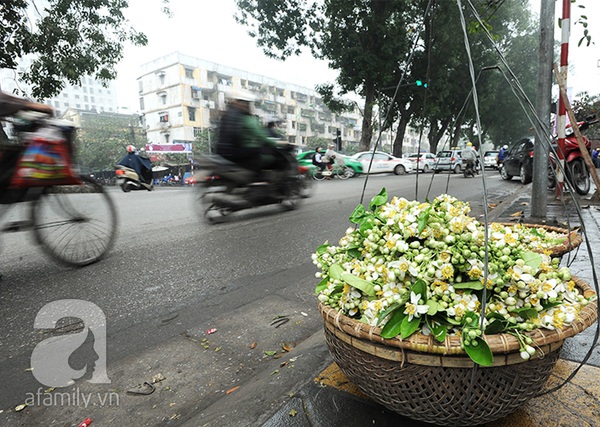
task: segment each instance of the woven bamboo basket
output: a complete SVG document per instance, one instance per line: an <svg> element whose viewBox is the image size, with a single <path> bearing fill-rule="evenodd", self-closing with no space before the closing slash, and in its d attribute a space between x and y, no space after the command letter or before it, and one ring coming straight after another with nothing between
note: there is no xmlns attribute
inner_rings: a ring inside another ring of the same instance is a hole
<svg viewBox="0 0 600 427"><path fill-rule="evenodd" d="M319 308L324 320L325 337L330 353L344 374L368 396L389 409L404 416L424 422L450 426L469 426L490 422L512 413L541 391L548 379L558 358L564 340L577 334L593 324L597 318L597 299L584 308L575 322L561 331L540 329L528 333L538 351L530 360L520 358L518 340L508 333L484 336L494 354L494 364L489 367L478 366L474 370L474 363L461 348L459 336L448 336L442 344L432 337L417 333L404 340L400 338L385 339L380 336L381 329L351 319L330 307L320 304ZM586 297L596 295L589 285L577 278L573 278Z"/></svg>
<svg viewBox="0 0 600 427"><path fill-rule="evenodd" d="M547 250L552 257L561 257L570 251L576 249L583 241L582 235L575 230L570 230L558 227L545 225L520 223L509 223L499 222L499 224L506 226L514 226L519 225L532 228L541 228L545 230L565 235L565 241L563 244L552 247Z"/></svg>

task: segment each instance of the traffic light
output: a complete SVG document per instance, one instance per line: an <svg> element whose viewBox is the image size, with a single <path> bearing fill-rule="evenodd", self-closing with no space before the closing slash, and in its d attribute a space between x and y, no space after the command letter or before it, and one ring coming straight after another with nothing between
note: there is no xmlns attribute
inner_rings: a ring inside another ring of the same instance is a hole
<svg viewBox="0 0 600 427"><path fill-rule="evenodd" d="M341 130L339 129L337 129L336 134L336 138L333 140L335 145L336 145L336 150L339 151L342 149L342 143L341 134Z"/></svg>
<svg viewBox="0 0 600 427"><path fill-rule="evenodd" d="M416 80L416 86L427 88L428 86L428 84L423 82L422 80Z"/></svg>

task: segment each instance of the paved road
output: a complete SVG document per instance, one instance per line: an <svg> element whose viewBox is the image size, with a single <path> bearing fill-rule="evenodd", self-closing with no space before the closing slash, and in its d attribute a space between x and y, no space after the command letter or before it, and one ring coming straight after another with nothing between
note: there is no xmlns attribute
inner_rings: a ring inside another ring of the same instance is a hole
<svg viewBox="0 0 600 427"><path fill-rule="evenodd" d="M46 303L60 299L82 299L92 302L102 309L107 318L108 369L124 360L154 348L211 318L234 312L261 293L292 292L298 307L314 308L314 270L309 257L317 246L328 240L336 242L349 224L346 220L360 199L365 181L364 177L347 180L315 183L313 194L298 210L282 213L278 208L265 208L241 214L231 222L210 226L199 221L193 208L193 188L158 189L154 192L132 192L126 194L115 188L109 189L119 210L120 230L115 247L105 261L80 269L68 269L49 262L23 233L0 235L0 269L4 275L0 285L0 309L2 313L2 327L0 331L0 377L4 381L0 396L0 410L7 410L22 402L25 394L40 387L28 370L33 347L45 337L31 327L37 313ZM364 199L365 204L385 186L390 194L409 198L430 199L441 193L449 193L471 202L475 215L482 212L482 178L464 179L462 175L442 174L373 176L369 178ZM492 204L522 187L519 182L502 182L496 172L487 172L485 183ZM298 330L294 339L301 340L322 326L317 317ZM240 334L253 328L252 312L239 316ZM9 213L5 220L17 218L22 214L22 206ZM66 319L65 323L75 323L76 319Z"/></svg>

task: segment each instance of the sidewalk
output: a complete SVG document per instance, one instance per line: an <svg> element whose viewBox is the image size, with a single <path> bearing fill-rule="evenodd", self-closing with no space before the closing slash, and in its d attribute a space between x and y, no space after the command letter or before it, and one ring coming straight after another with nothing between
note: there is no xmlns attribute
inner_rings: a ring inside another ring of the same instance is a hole
<svg viewBox="0 0 600 427"><path fill-rule="evenodd" d="M344 375L331 359L321 329L283 358L274 361L230 396L226 396L182 424L186 427L209 426L315 427L411 426L426 426L430 425L403 417L386 409L362 394ZM486 424L487 427L544 427L552 425L571 426L600 426L600 347L597 343L589 360L580 368L581 362L588 352L596 334L596 326L592 326L582 333L566 341L559 359L548 384L559 385L576 369L581 368L576 376L556 392L533 399L516 412L495 422ZM600 205L577 195L581 208L583 222L579 218L573 202L568 200L564 205L549 193L546 225L566 227L568 223L571 228L584 224L585 228L584 242L576 252L563 257L563 263L568 263L573 274L590 283L594 283L590 258L585 240L589 240L595 264L600 258ZM490 221L512 222L521 218L529 223L530 186L525 187L504 200L488 215Z"/></svg>

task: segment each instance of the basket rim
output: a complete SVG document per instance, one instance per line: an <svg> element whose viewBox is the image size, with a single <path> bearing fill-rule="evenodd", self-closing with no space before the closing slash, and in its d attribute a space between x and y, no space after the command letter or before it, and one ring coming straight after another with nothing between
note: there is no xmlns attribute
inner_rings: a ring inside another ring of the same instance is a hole
<svg viewBox="0 0 600 427"><path fill-rule="evenodd" d="M392 347L420 352L447 355L467 355L461 346L461 338L457 336L446 336L444 342L439 342L431 335L427 335L417 332L404 340L399 336L389 339L380 336L382 328L364 323L348 317L336 309L319 302L318 307L325 323L341 330L353 337ZM534 340L534 346L541 347L556 343L562 343L565 339L580 333L596 322L598 315L598 300L597 298L582 309L578 316L568 327L561 330L553 330L538 328L525 334ZM505 333L483 335L493 354L508 354L519 350L520 346L518 340L513 335ZM590 285L578 277L571 277L586 298L597 295Z"/></svg>

